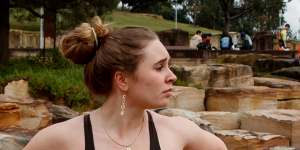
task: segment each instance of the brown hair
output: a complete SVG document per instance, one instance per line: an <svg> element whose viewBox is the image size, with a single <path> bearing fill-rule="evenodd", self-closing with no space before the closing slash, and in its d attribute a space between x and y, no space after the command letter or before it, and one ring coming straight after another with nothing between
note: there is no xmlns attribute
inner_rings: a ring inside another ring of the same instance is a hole
<svg viewBox="0 0 300 150"><path fill-rule="evenodd" d="M115 72L118 70L124 71L128 73L134 73L139 61L142 57L143 53L142 49L147 46L148 43L153 40L158 39L157 35L152 31L144 27L126 27L112 31L105 25L103 25L101 19L98 17L94 17L91 23L83 23L62 37L60 44L60 49L65 57L77 64L85 64L84 71L84 81L89 90L96 94L105 95L112 91L112 78ZM97 37L94 36L93 30L94 29ZM98 47L96 44L96 37L98 42Z"/></svg>

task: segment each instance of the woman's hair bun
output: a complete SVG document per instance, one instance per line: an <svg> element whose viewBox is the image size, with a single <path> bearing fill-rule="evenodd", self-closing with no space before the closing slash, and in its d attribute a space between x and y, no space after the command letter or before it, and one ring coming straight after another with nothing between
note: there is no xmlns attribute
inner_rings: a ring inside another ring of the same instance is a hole
<svg viewBox="0 0 300 150"><path fill-rule="evenodd" d="M76 64L86 64L90 62L93 58L94 57L96 52L99 48L102 43L101 40L102 42L103 36L104 37L109 34L110 30L108 29L106 25L102 24L102 20L97 16L96 16L92 18L91 23L83 23L63 36L60 42L60 46L59 47L64 56L69 59ZM97 43L98 45L95 44Z"/></svg>

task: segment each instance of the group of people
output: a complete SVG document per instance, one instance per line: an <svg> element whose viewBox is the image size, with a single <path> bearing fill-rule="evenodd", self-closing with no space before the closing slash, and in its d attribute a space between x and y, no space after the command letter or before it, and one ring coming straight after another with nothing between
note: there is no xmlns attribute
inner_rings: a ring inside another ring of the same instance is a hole
<svg viewBox="0 0 300 150"><path fill-rule="evenodd" d="M222 50L252 50L253 48L253 43L252 39L250 35L243 31L241 32L240 32L236 40L232 41L234 40L228 32L223 32L220 37L220 42L219 42L221 51ZM200 30L198 30L195 35L192 36L190 40L190 46L191 48L204 49L212 49L212 46L210 42L210 35L207 39L207 34L203 34ZM285 51L289 50L288 46L287 45L287 40L289 39L290 35L289 36L290 33L289 28L290 30L290 26L289 24L285 24L284 26L280 28L276 34L276 39L278 40L279 46L279 50L283 50Z"/></svg>
<svg viewBox="0 0 300 150"><path fill-rule="evenodd" d="M235 44L232 39L232 38L228 32L223 32L220 38L220 49L223 50L238 50L236 49L243 50L250 50L253 48L253 44L252 40L250 36L244 32L240 32L238 40ZM192 36L190 40L190 46L191 48L204 49L212 49L212 46L210 42L210 38L211 34L208 39L207 37L206 34L201 34L203 33L199 30L197 30L195 35ZM203 40L204 39L206 40Z"/></svg>
<svg viewBox="0 0 300 150"><path fill-rule="evenodd" d="M211 34L203 34L202 31L198 30L197 30L195 35L192 36L190 40L190 47L192 48L203 49L207 49L211 50L212 49L211 42Z"/></svg>

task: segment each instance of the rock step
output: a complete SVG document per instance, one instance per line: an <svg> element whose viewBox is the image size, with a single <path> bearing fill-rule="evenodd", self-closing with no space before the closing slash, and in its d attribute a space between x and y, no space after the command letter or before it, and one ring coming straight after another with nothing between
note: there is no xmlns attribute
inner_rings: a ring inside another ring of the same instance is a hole
<svg viewBox="0 0 300 150"><path fill-rule="evenodd" d="M195 66L175 65L171 67L172 71L177 75L178 79L183 81L187 81L189 86L200 86L204 88L209 87L232 87L249 86L253 86L254 84L253 73L251 67L246 65L238 64L200 64Z"/></svg>
<svg viewBox="0 0 300 150"><path fill-rule="evenodd" d="M291 143L291 146L296 147L294 148L300 149L300 110L257 110L255 111L243 112L241 119L241 129L252 131L261 132L267 132L269 133L282 135L290 139Z"/></svg>
<svg viewBox="0 0 300 150"><path fill-rule="evenodd" d="M205 102L206 110L211 111L228 111L233 112L244 111L248 111L260 109L276 109L280 107L286 107L284 106L279 106L277 101L287 101L291 100L300 99L300 88L271 88L263 86L247 86L241 87L219 88L213 88L206 90L206 100ZM284 105L286 104L281 104Z"/></svg>
<svg viewBox="0 0 300 150"><path fill-rule="evenodd" d="M193 87L175 86L173 88L173 95L170 99L168 106L170 108L176 108L185 109L193 111L204 111L205 109L204 105L205 91L204 89L198 89Z"/></svg>
<svg viewBox="0 0 300 150"><path fill-rule="evenodd" d="M215 133L219 138L223 140L229 150L266 150L273 147L280 146L288 147L289 145L289 139L281 135L277 135L269 133L259 132L253 132L245 130L216 130Z"/></svg>

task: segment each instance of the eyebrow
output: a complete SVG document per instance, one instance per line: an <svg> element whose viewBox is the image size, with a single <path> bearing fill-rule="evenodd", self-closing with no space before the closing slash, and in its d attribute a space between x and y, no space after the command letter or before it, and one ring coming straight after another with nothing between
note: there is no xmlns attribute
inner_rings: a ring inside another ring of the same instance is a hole
<svg viewBox="0 0 300 150"><path fill-rule="evenodd" d="M162 63L168 60L167 56L166 58L164 58L155 63L154 65Z"/></svg>

